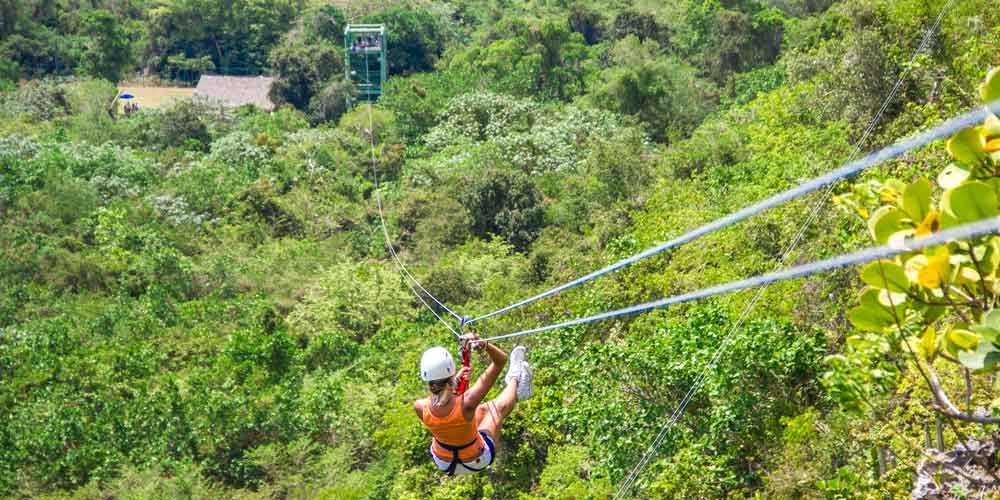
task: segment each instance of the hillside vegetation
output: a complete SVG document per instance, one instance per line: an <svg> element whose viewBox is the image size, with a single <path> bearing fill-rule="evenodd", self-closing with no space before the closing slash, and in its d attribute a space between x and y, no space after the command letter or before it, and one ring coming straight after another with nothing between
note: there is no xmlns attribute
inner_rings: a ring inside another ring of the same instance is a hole
<svg viewBox="0 0 1000 500"><path fill-rule="evenodd" d="M1000 411L991 373L1000 319L992 317L1000 246L994 237L911 260L883 261L891 275L851 269L770 285L745 321L738 321L753 291L524 338L535 372L536 397L519 405L504 425L501 457L488 474L446 479L427 458L429 435L413 413L412 401L427 391L416 372L421 352L432 345L455 347L455 340L413 296L388 255L375 201L376 177L394 247L416 277L442 301L470 318L550 288L718 218L846 162L902 74L901 84L860 151L872 151L983 103L978 85L1000 61L1000 10L994 0L709 0L582 2L489 0L326 3L318 0L0 0L0 496L13 498L482 499L609 499L735 326L732 339L628 498L907 499L927 455L972 438L987 442L997 428L944 415L922 371L929 366L964 412L990 415ZM971 136L918 149L836 188L836 204L815 193L576 289L478 325L480 335L495 335L618 308L770 271L777 265L818 202L824 203L784 265L808 262L888 241L890 234L958 224L962 189L977 214L997 215L997 164ZM119 85L142 75L169 83L207 72L267 72L277 76L274 113L189 100L123 117L106 113ZM344 106L353 89L343 78L342 32L346 22L386 23L389 31L389 81L375 105ZM935 303L951 279L965 287L959 303ZM946 2L949 7L925 51L910 59ZM947 498L981 498L956 482ZM985 125L982 143L1000 135Z"/></svg>

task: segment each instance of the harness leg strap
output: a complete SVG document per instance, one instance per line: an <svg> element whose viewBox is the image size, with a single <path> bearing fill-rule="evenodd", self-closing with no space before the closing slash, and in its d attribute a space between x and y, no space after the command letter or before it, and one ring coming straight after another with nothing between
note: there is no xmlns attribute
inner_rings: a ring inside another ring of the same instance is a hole
<svg viewBox="0 0 1000 500"><path fill-rule="evenodd" d="M479 438L477 435L477 438L465 445L461 446L454 446L443 443L435 438L435 442L444 449L452 452L453 456L449 467L445 472L450 476L454 475L458 465L464 465L459 456L459 452L464 449L474 445L478 442Z"/></svg>

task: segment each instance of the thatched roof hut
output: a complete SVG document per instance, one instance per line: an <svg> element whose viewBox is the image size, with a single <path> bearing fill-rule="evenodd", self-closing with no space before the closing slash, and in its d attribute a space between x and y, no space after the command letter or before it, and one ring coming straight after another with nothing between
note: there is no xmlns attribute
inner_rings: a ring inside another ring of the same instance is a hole
<svg viewBox="0 0 1000 500"><path fill-rule="evenodd" d="M236 107L246 104L253 104L266 111L272 111L275 107L274 103L270 100L269 95L272 85L276 79L272 77L262 76L236 76L202 75L195 90L195 94L219 102L228 107Z"/></svg>

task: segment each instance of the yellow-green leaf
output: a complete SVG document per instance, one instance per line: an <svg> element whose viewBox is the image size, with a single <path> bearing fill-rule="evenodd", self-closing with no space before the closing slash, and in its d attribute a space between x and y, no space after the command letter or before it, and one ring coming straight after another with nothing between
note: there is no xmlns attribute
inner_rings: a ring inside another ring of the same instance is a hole
<svg viewBox="0 0 1000 500"><path fill-rule="evenodd" d="M888 289L881 289L878 296L880 304L890 309L901 305L906 302L908 296L906 293L894 292Z"/></svg>
<svg viewBox="0 0 1000 500"><path fill-rule="evenodd" d="M978 127L972 127L961 131L951 137L947 143L947 151L955 160L971 167L979 165L985 157L984 145L984 138Z"/></svg>
<svg viewBox="0 0 1000 500"><path fill-rule="evenodd" d="M980 181L971 181L944 192L941 203L943 210L960 223L967 223L981 220L998 214L997 199L996 193L990 185Z"/></svg>
<svg viewBox="0 0 1000 500"><path fill-rule="evenodd" d="M985 104L988 104L1000 98L1000 67L996 67L989 71L984 81L980 86L980 94Z"/></svg>
<svg viewBox="0 0 1000 500"><path fill-rule="evenodd" d="M855 327L861 330L868 331L881 332L886 328L895 324L895 320L890 310L880 304L878 298L879 290L872 288L866 288L862 293L860 297L860 305L850 310L848 314L848 318Z"/></svg>
<svg viewBox="0 0 1000 500"><path fill-rule="evenodd" d="M980 336L968 330L955 328L949 331L947 335L950 342L951 342L961 349L966 350L975 349L978 345L980 340Z"/></svg>
<svg viewBox="0 0 1000 500"><path fill-rule="evenodd" d="M880 244L886 244L893 233L906 228L903 221L906 218L904 213L892 206L883 206L876 211L868 222L869 229L876 242Z"/></svg>
<svg viewBox="0 0 1000 500"><path fill-rule="evenodd" d="M920 343L925 356L929 359L933 357L936 351L937 337L936 332L932 324L925 329L925 331L921 337L921 341Z"/></svg>
<svg viewBox="0 0 1000 500"><path fill-rule="evenodd" d="M921 178L916 181L906 186L903 193L903 208L913 221L922 221L930 211L931 201L931 192L932 188L930 182L923 178Z"/></svg>
<svg viewBox="0 0 1000 500"><path fill-rule="evenodd" d="M983 272L987 275L992 275L1000 265L1000 238L994 236L989 239L984 246L985 248L985 253L980 259L980 266Z"/></svg>
<svg viewBox="0 0 1000 500"><path fill-rule="evenodd" d="M955 278L955 283L959 285L978 283L980 279L979 273L971 267L964 266L959 268L958 272Z"/></svg>
<svg viewBox="0 0 1000 500"><path fill-rule="evenodd" d="M906 293L910 288L910 282L903 267L893 261L887 260L880 260L880 261L869 263L861 271L861 280L872 287L888 289L895 292Z"/></svg>

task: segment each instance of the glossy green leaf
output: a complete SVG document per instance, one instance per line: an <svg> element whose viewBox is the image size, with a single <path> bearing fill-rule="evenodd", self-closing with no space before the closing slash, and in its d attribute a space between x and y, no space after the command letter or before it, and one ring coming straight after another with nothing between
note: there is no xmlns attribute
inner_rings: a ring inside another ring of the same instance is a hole
<svg viewBox="0 0 1000 500"><path fill-rule="evenodd" d="M982 182L974 181L965 183L944 193L941 204L943 211L960 223L967 223L981 220L998 214L997 201L997 195L990 185Z"/></svg>
<svg viewBox="0 0 1000 500"><path fill-rule="evenodd" d="M885 328L895 325L895 320L890 310L880 304L878 297L879 291L874 288L868 288L860 295L860 305L850 310L847 317L856 328L867 331L882 332Z"/></svg>
<svg viewBox="0 0 1000 500"><path fill-rule="evenodd" d="M969 166L975 166L980 164L985 157L985 152L983 148L983 137L977 127L966 129L956 134L950 138L947 144L947 151L956 161Z"/></svg>
<svg viewBox="0 0 1000 500"><path fill-rule="evenodd" d="M983 316L979 324L970 326L971 330L992 342L996 342L999 337L1000 339L1000 310L993 310Z"/></svg>
<svg viewBox="0 0 1000 500"><path fill-rule="evenodd" d="M931 184L927 179L921 178L905 187L903 194L903 209L910 217L915 222L923 221L930 211L931 203L931 194L932 188Z"/></svg>
<svg viewBox="0 0 1000 500"><path fill-rule="evenodd" d="M948 310L947 306L929 306L924 308L924 321L932 323L943 317Z"/></svg>
<svg viewBox="0 0 1000 500"><path fill-rule="evenodd" d="M892 261L884 260L867 264L861 271L861 280L865 283L876 288L885 288L897 292L905 293L910 289L911 283L907 276L903 267Z"/></svg>
<svg viewBox="0 0 1000 500"><path fill-rule="evenodd" d="M948 340L961 349L966 350L974 349L979 344L981 337L978 335L968 330L956 328L951 330L947 333Z"/></svg>
<svg viewBox="0 0 1000 500"><path fill-rule="evenodd" d="M892 206L883 206L876 211L868 222L869 229L876 242L880 244L886 244L893 233L906 228L903 221L906 219L905 213Z"/></svg>
<svg viewBox="0 0 1000 500"><path fill-rule="evenodd" d="M989 71L984 81L980 86L980 95L984 103L988 104L1000 98L1000 67L996 67Z"/></svg>
<svg viewBox="0 0 1000 500"><path fill-rule="evenodd" d="M1000 266L1000 238L993 236L981 247L984 247L984 251L983 256L979 257L980 267L984 274L989 275L993 274Z"/></svg>
<svg viewBox="0 0 1000 500"><path fill-rule="evenodd" d="M980 339L975 346L975 350L962 350L957 353L959 362L964 366L972 370L979 372L991 370L1000 364L1000 352L991 341L984 339Z"/></svg>

